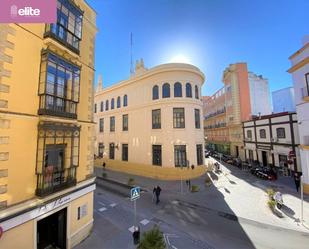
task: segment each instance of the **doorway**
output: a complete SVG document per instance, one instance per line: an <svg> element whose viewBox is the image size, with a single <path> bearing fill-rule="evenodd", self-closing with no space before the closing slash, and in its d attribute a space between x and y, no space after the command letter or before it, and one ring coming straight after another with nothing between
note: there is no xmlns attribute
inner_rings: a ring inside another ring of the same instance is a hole
<svg viewBox="0 0 309 249"><path fill-rule="evenodd" d="M262 160L263 166L267 166L268 164L267 156L267 152L266 151L262 151Z"/></svg>
<svg viewBox="0 0 309 249"><path fill-rule="evenodd" d="M239 146L235 146L236 152L236 156L238 159L239 155Z"/></svg>
<svg viewBox="0 0 309 249"><path fill-rule="evenodd" d="M66 249L66 223L67 209L65 208L37 222L37 248L40 249Z"/></svg>

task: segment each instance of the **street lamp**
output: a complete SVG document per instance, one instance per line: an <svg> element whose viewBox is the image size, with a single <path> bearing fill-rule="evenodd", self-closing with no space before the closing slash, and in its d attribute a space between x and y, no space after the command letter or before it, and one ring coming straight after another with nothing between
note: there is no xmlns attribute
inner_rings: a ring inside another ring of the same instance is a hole
<svg viewBox="0 0 309 249"><path fill-rule="evenodd" d="M301 176L300 179L301 194L301 224L303 224L303 176Z"/></svg>

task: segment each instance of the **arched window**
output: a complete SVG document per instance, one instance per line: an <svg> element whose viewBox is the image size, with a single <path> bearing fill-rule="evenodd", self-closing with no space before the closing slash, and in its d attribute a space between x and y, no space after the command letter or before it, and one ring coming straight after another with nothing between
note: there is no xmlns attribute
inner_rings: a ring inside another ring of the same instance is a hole
<svg viewBox="0 0 309 249"><path fill-rule="evenodd" d="M259 132L260 134L260 138L266 138L266 130L265 129L261 129Z"/></svg>
<svg viewBox="0 0 309 249"><path fill-rule="evenodd" d="M123 100L123 106L127 106L128 104L128 99L127 95L124 95Z"/></svg>
<svg viewBox="0 0 309 249"><path fill-rule="evenodd" d="M177 82L174 84L174 97L182 97L182 87L181 83Z"/></svg>
<svg viewBox="0 0 309 249"><path fill-rule="evenodd" d="M186 97L191 97L192 99L192 87L190 83L186 83Z"/></svg>
<svg viewBox="0 0 309 249"><path fill-rule="evenodd" d="M114 109L114 98L112 98L111 101L111 109Z"/></svg>
<svg viewBox="0 0 309 249"><path fill-rule="evenodd" d="M155 85L152 90L152 99L154 100L159 99L159 87L156 85Z"/></svg>
<svg viewBox="0 0 309 249"><path fill-rule="evenodd" d="M106 100L105 105L105 110L108 111L109 109L109 102L110 101Z"/></svg>
<svg viewBox="0 0 309 249"><path fill-rule="evenodd" d="M198 99L199 99L199 90L197 85L195 85L195 98Z"/></svg>
<svg viewBox="0 0 309 249"><path fill-rule="evenodd" d="M168 83L164 83L162 89L162 97L165 98L169 98L170 96L170 85Z"/></svg>
<svg viewBox="0 0 309 249"><path fill-rule="evenodd" d="M117 98L117 108L120 108L121 106L121 101L119 95Z"/></svg>
<svg viewBox="0 0 309 249"><path fill-rule="evenodd" d="M105 102L101 101L100 106L100 111L103 112L104 110L104 103Z"/></svg>

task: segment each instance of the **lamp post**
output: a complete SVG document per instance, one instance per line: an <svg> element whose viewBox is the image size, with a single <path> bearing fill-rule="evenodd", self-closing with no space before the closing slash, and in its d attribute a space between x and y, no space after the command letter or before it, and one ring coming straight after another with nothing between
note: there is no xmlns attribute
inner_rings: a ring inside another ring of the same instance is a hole
<svg viewBox="0 0 309 249"><path fill-rule="evenodd" d="M301 176L300 179L300 184L301 190L300 188L301 194L301 224L303 224L303 176Z"/></svg>

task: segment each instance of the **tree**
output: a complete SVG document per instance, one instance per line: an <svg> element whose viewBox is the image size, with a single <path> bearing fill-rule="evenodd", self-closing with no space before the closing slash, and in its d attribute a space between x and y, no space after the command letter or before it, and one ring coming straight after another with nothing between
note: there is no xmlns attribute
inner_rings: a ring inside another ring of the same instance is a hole
<svg viewBox="0 0 309 249"><path fill-rule="evenodd" d="M141 241L137 249L165 249L166 247L164 239L163 234L159 229L158 226L154 226L152 229L144 233Z"/></svg>

